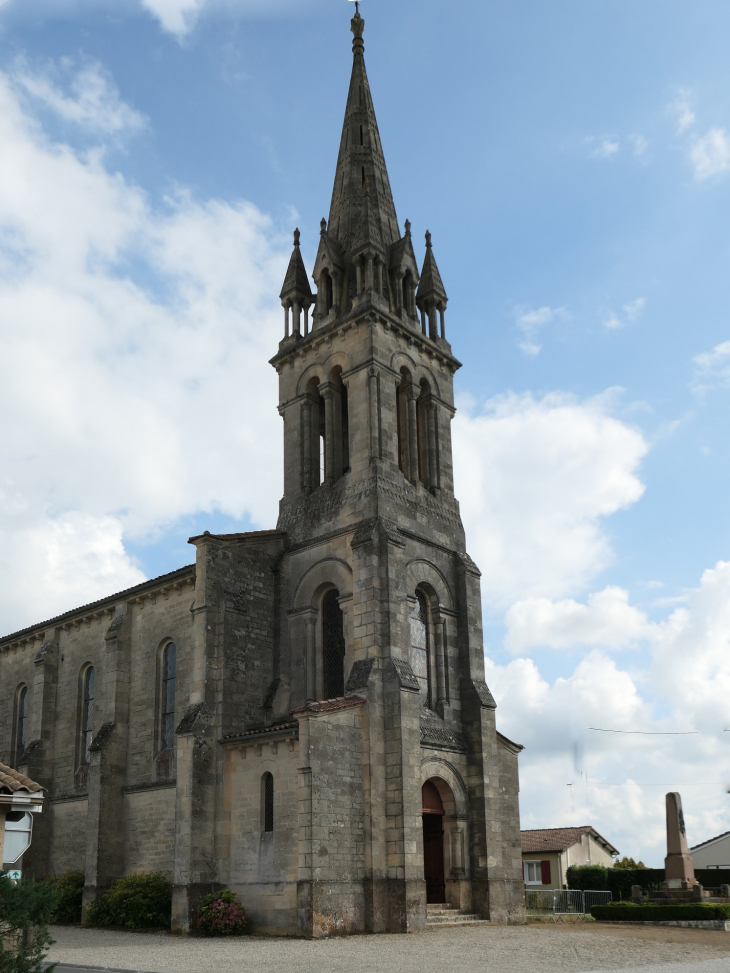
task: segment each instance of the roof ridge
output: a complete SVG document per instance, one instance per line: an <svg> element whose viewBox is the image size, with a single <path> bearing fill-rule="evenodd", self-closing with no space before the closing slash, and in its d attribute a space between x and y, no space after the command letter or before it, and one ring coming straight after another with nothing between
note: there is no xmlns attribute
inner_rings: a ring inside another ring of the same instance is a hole
<svg viewBox="0 0 730 973"><path fill-rule="evenodd" d="M190 564L139 584L112 594L96 601L80 606L58 615L36 623L25 628L0 637L0 647L7 643L18 639L30 633L56 624L77 614L98 608L108 603L143 590L165 580L191 573L195 574L195 564Z"/></svg>

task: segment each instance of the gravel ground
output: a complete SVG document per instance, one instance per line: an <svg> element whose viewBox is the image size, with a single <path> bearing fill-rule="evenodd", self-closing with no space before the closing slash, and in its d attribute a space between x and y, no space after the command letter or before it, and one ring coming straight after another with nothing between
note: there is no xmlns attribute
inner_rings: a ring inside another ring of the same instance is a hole
<svg viewBox="0 0 730 973"><path fill-rule="evenodd" d="M636 927L630 930L594 926L550 926L541 924L521 927L492 926L429 930L420 934L368 936L312 941L250 937L232 940L187 939L164 934L126 933L55 926L51 933L56 941L47 959L66 965L163 973L291 973L382 973L386 965L389 973L421 973L438 969L460 973L582 973L586 971L632 971L650 967L652 973L730 973L730 933Z"/></svg>

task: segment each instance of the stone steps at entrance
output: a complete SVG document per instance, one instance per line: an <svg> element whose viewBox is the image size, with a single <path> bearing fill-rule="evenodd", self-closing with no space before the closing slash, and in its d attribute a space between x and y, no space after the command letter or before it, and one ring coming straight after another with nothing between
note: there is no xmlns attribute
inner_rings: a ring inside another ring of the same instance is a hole
<svg viewBox="0 0 730 973"><path fill-rule="evenodd" d="M481 924L487 924L488 920L483 919L480 915L476 914L463 912L451 906L438 904L434 905L429 904L427 907L427 925L432 927L439 926L461 926Z"/></svg>

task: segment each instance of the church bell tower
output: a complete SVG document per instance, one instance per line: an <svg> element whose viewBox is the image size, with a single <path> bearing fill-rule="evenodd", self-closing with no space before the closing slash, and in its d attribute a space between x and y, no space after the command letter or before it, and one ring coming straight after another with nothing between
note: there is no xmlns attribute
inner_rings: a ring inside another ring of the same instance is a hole
<svg viewBox="0 0 730 973"><path fill-rule="evenodd" d="M362 820L351 848L362 845L362 859L352 851L334 861L329 842L313 840L298 884L302 928L315 928L332 914L334 889L352 905L353 931L405 931L425 925L428 906L445 904L492 919L521 921L524 917L517 778L517 746L496 732L494 700L485 682L479 572L468 553L453 481L451 424L454 414L453 379L460 365L447 338L447 298L429 232L425 232L425 254L419 263L410 221L398 222L364 61L364 21L358 11L352 21L353 67L328 219L322 219L311 285L301 252L299 229L280 297L284 312L283 336L272 362L279 376L279 409L284 425L284 489L277 529L287 539L278 572L281 598L278 675L270 706L271 725L295 715L308 748L301 767L313 832L317 830L315 781L328 779L321 792L323 821L334 806L348 806L352 774L362 780Z"/></svg>

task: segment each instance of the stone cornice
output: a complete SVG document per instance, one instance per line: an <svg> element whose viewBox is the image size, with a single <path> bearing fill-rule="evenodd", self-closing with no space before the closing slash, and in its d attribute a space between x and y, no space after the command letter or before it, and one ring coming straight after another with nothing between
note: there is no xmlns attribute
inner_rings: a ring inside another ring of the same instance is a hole
<svg viewBox="0 0 730 973"><path fill-rule="evenodd" d="M282 341L278 352L269 362L279 373L286 364L293 366L297 358L305 361L309 352L315 352L321 344L331 345L335 337L343 338L351 329L357 329L364 324L368 326L381 325L386 331L391 330L410 345L416 345L423 354L430 359L435 359L453 373L461 367L461 362L452 355L445 342L440 339L433 339L423 334L420 328L411 323L411 319L405 322L391 313L383 310L372 300L358 305L348 316L337 318L330 324L323 327L316 328L305 337L293 336Z"/></svg>

